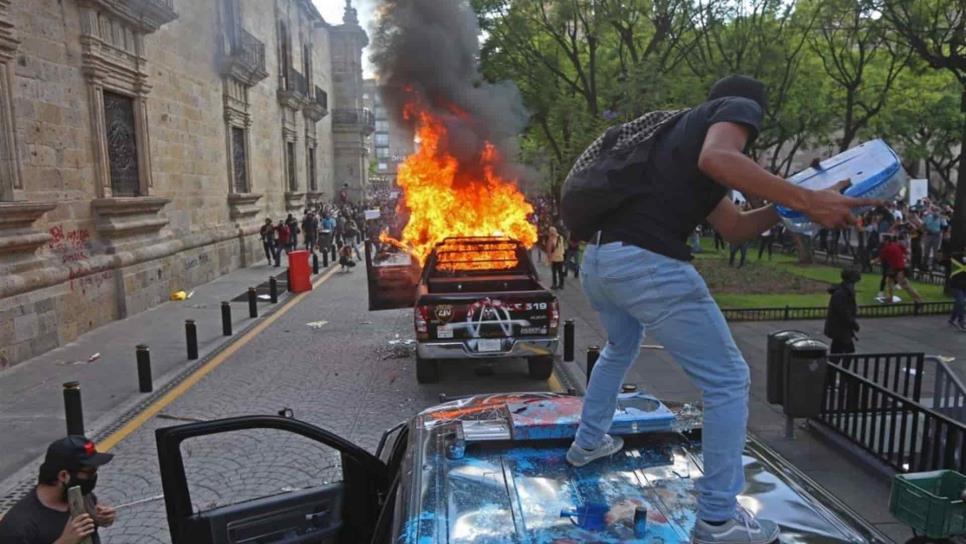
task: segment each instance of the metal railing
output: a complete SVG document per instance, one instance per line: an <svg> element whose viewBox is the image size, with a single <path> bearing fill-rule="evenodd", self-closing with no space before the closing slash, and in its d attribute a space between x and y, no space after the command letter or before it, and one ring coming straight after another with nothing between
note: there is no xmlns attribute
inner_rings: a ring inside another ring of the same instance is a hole
<svg viewBox="0 0 966 544"><path fill-rule="evenodd" d="M962 380L942 357L920 353L861 353L853 354L830 355L830 361L856 373L865 379L869 380L891 391L960 422L966 423L966 385ZM923 382L924 378L931 374L934 379L930 382Z"/></svg>
<svg viewBox="0 0 966 544"><path fill-rule="evenodd" d="M367 109L336 109L332 111L333 118L333 122L337 124L357 124L370 129L374 130L375 121L373 113Z"/></svg>
<svg viewBox="0 0 966 544"><path fill-rule="evenodd" d="M945 285L946 281L946 277L944 273L934 270L926 271L915 269L913 269L910 276L912 280L934 285Z"/></svg>
<svg viewBox="0 0 966 544"><path fill-rule="evenodd" d="M932 404L933 410L959 422L966 423L966 385L963 381L952 369L946 361L939 357L930 356L926 358L935 364Z"/></svg>
<svg viewBox="0 0 966 544"><path fill-rule="evenodd" d="M327 110L328 106L327 93L322 89L318 86L315 86L315 100L316 104L320 106L323 110Z"/></svg>
<svg viewBox="0 0 966 544"><path fill-rule="evenodd" d="M861 353L857 354L829 354L830 361L846 369L853 371L861 377L904 397L919 403L922 393L922 379L924 375L924 365L926 358L925 353Z"/></svg>
<svg viewBox="0 0 966 544"><path fill-rule="evenodd" d="M823 319L827 316L827 307L796 307L786 306L767 308L725 308L721 310L725 318L731 321L769 321ZM941 315L951 313L953 301L938 302L862 305L858 306L858 317L868 318L931 315Z"/></svg>
<svg viewBox="0 0 966 544"><path fill-rule="evenodd" d="M935 285L945 285L946 279L944 272L933 270L921 270L911 267L907 269L907 273L910 279L923 283ZM827 263L830 257L834 260L840 260L855 263L855 256L850 253L836 253L833 257L825 250L815 248L813 251L814 256L824 256Z"/></svg>
<svg viewBox="0 0 966 544"><path fill-rule="evenodd" d="M897 471L903 472L948 469L966 471L966 426L934 410L924 407L917 402L839 365L829 364L822 412L816 420L834 431Z"/></svg>
<svg viewBox="0 0 966 544"><path fill-rule="evenodd" d="M308 85L305 76L293 68L290 68L286 80L286 89L287 91L299 93L303 96L308 96Z"/></svg>
<svg viewBox="0 0 966 544"><path fill-rule="evenodd" d="M166 9L173 11L174 9L174 0L148 0L149 2Z"/></svg>
<svg viewBox="0 0 966 544"><path fill-rule="evenodd" d="M253 35L242 28L237 28L237 50L235 53L247 67L255 71L262 72L266 71L265 45Z"/></svg>

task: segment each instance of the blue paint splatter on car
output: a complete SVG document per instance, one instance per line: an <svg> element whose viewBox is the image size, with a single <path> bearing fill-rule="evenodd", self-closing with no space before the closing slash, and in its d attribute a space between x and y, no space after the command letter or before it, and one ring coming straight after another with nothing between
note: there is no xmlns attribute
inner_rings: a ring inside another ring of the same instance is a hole
<svg viewBox="0 0 966 544"><path fill-rule="evenodd" d="M700 442L679 433L668 422L684 412L676 407L673 413L653 398L638 394L620 399L619 406L628 417L623 421L638 424L623 451L580 468L571 467L564 458L580 412L580 399L543 393L507 395L484 396L478 404L461 399L437 411L429 410L414 424L416 452L411 483L417 493L404 495L410 518L403 524L397 544L500 544L504 543L565 544L586 542L668 544L687 543L696 517L696 494L694 483L702 474ZM811 504L782 483L780 475L753 476L760 465L749 465L746 457L746 471L757 504L780 510L790 531L786 542L853 542L837 526L810 513ZM462 420L463 410L468 420L478 421L499 418L512 430L512 437L476 441L467 432L465 456L455 459L446 457L444 433L448 427ZM635 534L634 519L638 507L647 510L643 537ZM533 441L538 436L559 437L563 440ZM642 431L645 424L652 424L662 432ZM699 412L687 416L700 422Z"/></svg>

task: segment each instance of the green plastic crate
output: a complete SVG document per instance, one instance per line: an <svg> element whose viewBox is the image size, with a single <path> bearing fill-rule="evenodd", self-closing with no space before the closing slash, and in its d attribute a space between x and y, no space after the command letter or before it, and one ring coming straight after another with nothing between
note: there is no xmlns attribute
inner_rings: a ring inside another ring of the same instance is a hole
<svg viewBox="0 0 966 544"><path fill-rule="evenodd" d="M892 482L890 501L890 512L898 519L906 523L919 534L932 538L945 538L966 533L966 504L962 497L966 484L966 476L951 470L936 471L895 475Z"/></svg>

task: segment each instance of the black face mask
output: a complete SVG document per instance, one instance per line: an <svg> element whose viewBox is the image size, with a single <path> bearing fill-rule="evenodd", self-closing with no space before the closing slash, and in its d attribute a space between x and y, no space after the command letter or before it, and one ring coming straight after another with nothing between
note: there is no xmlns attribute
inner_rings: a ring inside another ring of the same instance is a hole
<svg viewBox="0 0 966 544"><path fill-rule="evenodd" d="M64 488L64 496L66 500L67 489L74 486L79 486L83 495L89 495L94 489L97 483L97 474L92 475L87 479L80 479L76 473L69 473L70 479Z"/></svg>

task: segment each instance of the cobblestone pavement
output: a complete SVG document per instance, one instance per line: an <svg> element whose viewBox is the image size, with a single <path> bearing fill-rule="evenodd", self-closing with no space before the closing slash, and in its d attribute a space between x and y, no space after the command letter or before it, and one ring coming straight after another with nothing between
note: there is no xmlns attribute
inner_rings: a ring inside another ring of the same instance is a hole
<svg viewBox="0 0 966 544"><path fill-rule="evenodd" d="M525 361L509 361L494 365L493 375L478 375L473 364L444 365L440 384L417 385L413 356L394 342L412 337L411 311L367 312L364 270L346 274L338 273L274 322L195 386L115 447L116 460L102 470L98 491L103 500L116 505L161 494L153 430L187 421L251 414L274 414L284 407L292 409L296 417L332 431L373 451L383 430L438 402L439 395L547 389L547 383L527 379ZM183 446L195 509L203 509L338 479L338 460L334 452L304 439L276 431L248 431L190 440ZM875 497L887 496L887 487L857 469L855 465L802 433L796 441L780 440L780 417L776 408L761 404L763 377L761 363L765 332L780 327L815 329L821 322L737 324L732 329L753 369L752 430L900 542L905 533L889 516L882 500L856 495L856 490L875 489ZM919 338L916 349L941 352L962 351L962 336L930 335L930 331L943 330L938 319L920 318L913 320L869 320L863 323L863 342L895 351ZM122 509L117 525L102 532L104 543L169 543L163 501L157 500ZM660 350L645 350L627 380L642 384L669 399L694 400L697 394L680 371ZM602 343L601 329L575 281L570 280L561 295L563 317L577 318L577 363L565 363L571 374L581 378L585 346Z"/></svg>
<svg viewBox="0 0 966 544"><path fill-rule="evenodd" d="M438 401L440 393L459 394L521 390L546 390L547 383L528 379L524 360L496 364L492 375L477 376L473 365L444 366L441 383L429 386L416 384L413 356L388 344L392 341L412 337L411 311L367 312L364 270L346 274L337 273L187 392L114 448L115 460L103 469L97 486L102 499L115 505L161 494L153 431L157 428L190 421L249 414L274 414L284 407L293 409L295 417L335 432L372 451L384 430ZM248 431L188 440L183 446L194 506L204 509L339 478L338 458L333 451L279 431ZM123 509L115 526L102 532L104 543L169 543L163 501L157 500Z"/></svg>
<svg viewBox="0 0 966 544"><path fill-rule="evenodd" d="M237 270L192 290L193 296L182 302L167 302L128 318L112 322L82 336L74 341L0 373L0 428L5 436L3 452L0 456L0 482L14 475L20 467L43 454L48 444L63 435L65 425L61 383L77 380L82 386L85 421L89 435L99 431L105 421L114 420L125 408L144 399L138 391L138 380L135 362L135 345L142 343L150 347L152 371L155 389L159 389L187 366L184 331L184 319L196 320L199 354L202 359L227 342L222 334L220 302L235 298L252 286L267 282L270 275L279 273L281 269L259 264ZM247 302L232 302L233 330L237 336L259 321L248 318ZM260 299L260 313L264 315L276 307ZM4 510L3 497L7 487L0 483L0 511ZM99 355L89 364L88 359L95 353ZM283 290L282 300L288 295Z"/></svg>

